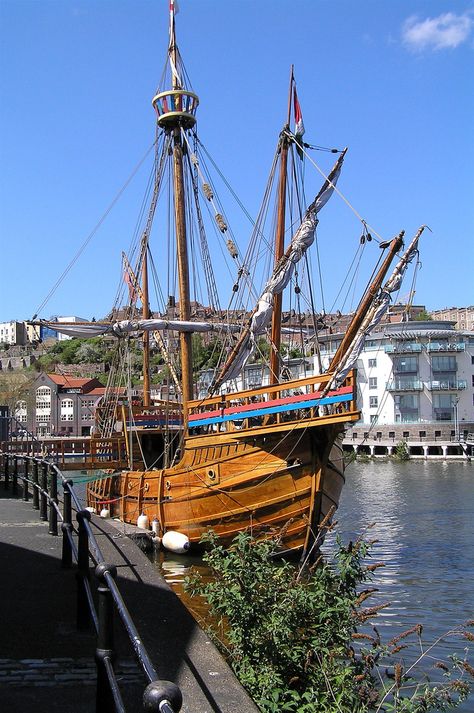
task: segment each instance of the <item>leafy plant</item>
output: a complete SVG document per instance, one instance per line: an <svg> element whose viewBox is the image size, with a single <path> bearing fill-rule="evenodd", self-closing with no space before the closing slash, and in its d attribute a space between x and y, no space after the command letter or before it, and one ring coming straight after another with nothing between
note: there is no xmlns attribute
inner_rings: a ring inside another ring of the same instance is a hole
<svg viewBox="0 0 474 713"><path fill-rule="evenodd" d="M393 457L397 460L402 461L409 460L410 456L409 455L409 450L406 441L402 440L395 446Z"/></svg>
<svg viewBox="0 0 474 713"><path fill-rule="evenodd" d="M279 538L257 540L246 532L239 533L228 550L223 547L213 532L204 535L203 542L210 548L203 558L213 573L211 580L194 574L184 583L188 592L206 598L215 622L211 631L241 681L264 713L282 711L305 713L361 713L372 710L411 713L449 710L468 695L469 687L464 678L474 671L466 659L453 658L450 662L439 662L436 672L442 675L442 682L414 681L414 666L408 668L398 656L410 634L421 640L421 628L413 628L383 645L376 627L370 628L368 623L386 604L367 608L366 600L377 590L369 585L380 564L365 564L371 544L361 539L344 547L339 538L332 561L320 560L308 570L299 570L290 562L273 560L280 543ZM469 631L462 628L456 633L474 638Z"/></svg>

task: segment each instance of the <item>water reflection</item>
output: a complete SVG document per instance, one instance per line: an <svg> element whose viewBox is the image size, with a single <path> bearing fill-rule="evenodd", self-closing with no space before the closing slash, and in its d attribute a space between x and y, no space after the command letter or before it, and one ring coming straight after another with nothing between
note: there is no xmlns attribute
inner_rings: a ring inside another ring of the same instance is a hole
<svg viewBox="0 0 474 713"><path fill-rule="evenodd" d="M409 461L400 463L390 462L355 463L350 465L337 516L337 531L345 542L364 532L369 524L375 523L368 537L379 540L373 551L373 561L384 561L385 567L377 570L378 602L391 602L391 606L380 613L377 626L385 640L420 622L424 628L423 639L428 644L467 619L474 618L474 487L474 464L462 462L437 462ZM191 601L182 591L183 578L194 564L206 576L206 570L197 558L169 556L160 552L160 565L165 576L200 621L207 614L202 602ZM455 650L462 656L464 652L450 640L435 649L440 656ZM466 712L474 710L474 695L456 710ZM324 549L328 554L334 546L334 534L325 542Z"/></svg>

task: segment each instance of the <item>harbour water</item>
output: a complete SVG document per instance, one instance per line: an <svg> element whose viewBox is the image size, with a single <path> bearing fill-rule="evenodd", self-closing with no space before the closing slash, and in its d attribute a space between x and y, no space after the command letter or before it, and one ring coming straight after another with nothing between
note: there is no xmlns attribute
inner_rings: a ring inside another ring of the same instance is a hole
<svg viewBox="0 0 474 713"><path fill-rule="evenodd" d="M373 562L384 561L385 567L378 570L375 584L379 589L376 602L390 602L390 606L380 613L377 622L382 638L386 640L416 624L423 624L423 641L425 648L454 627L474 617L474 463L455 461L410 461L403 462L385 462L353 463L348 466L346 483L337 515L337 530L345 542L364 532L369 524L375 523L368 537L379 540L372 553ZM199 560L161 555L157 561L169 583L183 596L182 582L192 564L205 572ZM435 660L447 653L457 653L461 658L464 654L464 644L449 639L436 646L433 652L434 659L425 657L422 669L429 673ZM185 601L199 620L206 617L205 611L199 603L189 601L184 594ZM467 713L474 710L474 694L457 710ZM330 552L333 542L331 536L323 547Z"/></svg>

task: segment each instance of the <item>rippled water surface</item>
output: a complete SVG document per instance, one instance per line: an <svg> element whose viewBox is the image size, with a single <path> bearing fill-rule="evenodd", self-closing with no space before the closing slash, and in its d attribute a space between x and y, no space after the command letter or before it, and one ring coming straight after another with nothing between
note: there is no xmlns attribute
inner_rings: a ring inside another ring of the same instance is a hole
<svg viewBox="0 0 474 713"><path fill-rule="evenodd" d="M379 615L377 624L383 638L387 639L415 624L423 624L423 640L427 645L457 625L474 617L474 463L409 461L400 463L384 462L355 463L348 466L346 483L337 515L337 529L345 542L362 533L369 524L375 523L369 536L378 540L373 552L373 561L383 561L386 566L377 571L378 599L392 604ZM160 555L164 575L170 584L182 593L182 579L192 565L200 561ZM456 651L462 657L464 648L449 641L436 647L436 661L443 653ZM200 604L187 602L199 618L205 617L205 610ZM474 694L458 711L473 713L474 709ZM333 545L330 538L323 547L328 552ZM424 665L428 670L432 663L427 659Z"/></svg>

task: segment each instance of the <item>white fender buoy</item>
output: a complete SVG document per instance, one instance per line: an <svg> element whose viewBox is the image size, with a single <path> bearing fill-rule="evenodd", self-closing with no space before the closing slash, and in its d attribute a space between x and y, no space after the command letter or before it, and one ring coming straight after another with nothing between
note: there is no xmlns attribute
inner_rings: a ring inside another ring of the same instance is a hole
<svg viewBox="0 0 474 713"><path fill-rule="evenodd" d="M180 554L184 554L189 550L190 546L189 538L182 533L175 531L168 531L163 535L162 540L162 545L168 550L175 553Z"/></svg>
<svg viewBox="0 0 474 713"><path fill-rule="evenodd" d="M155 517L152 521L151 526L151 528L153 532L156 536L159 536L160 534L160 524L158 518Z"/></svg>
<svg viewBox="0 0 474 713"><path fill-rule="evenodd" d="M110 518L110 510L107 508L103 508L100 512L100 517L105 518L103 519Z"/></svg>
<svg viewBox="0 0 474 713"><path fill-rule="evenodd" d="M138 517L137 522L137 527L141 529L148 530L149 530L149 519L147 515L142 512L140 516Z"/></svg>
<svg viewBox="0 0 474 713"><path fill-rule="evenodd" d="M88 506L84 509L90 512L91 514L95 514L96 513L96 509L94 507Z"/></svg>

